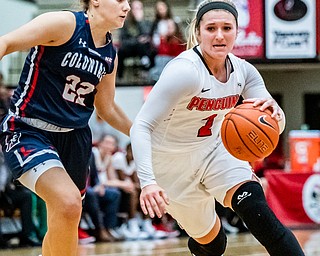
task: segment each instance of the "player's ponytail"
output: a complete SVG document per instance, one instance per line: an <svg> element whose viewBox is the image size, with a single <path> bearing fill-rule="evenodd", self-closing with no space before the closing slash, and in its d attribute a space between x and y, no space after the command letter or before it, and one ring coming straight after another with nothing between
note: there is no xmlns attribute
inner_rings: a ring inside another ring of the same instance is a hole
<svg viewBox="0 0 320 256"><path fill-rule="evenodd" d="M192 48L198 44L197 35L198 31L197 31L198 29L196 27L196 18L194 18L189 25L188 34L189 34L187 42L187 49L191 49Z"/></svg>

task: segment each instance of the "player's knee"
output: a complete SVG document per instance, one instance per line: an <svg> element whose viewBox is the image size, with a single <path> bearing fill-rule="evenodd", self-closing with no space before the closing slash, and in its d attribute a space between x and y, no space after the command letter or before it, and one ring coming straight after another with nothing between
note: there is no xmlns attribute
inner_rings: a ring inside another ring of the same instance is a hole
<svg viewBox="0 0 320 256"><path fill-rule="evenodd" d="M263 190L261 186L258 182L253 181L249 181L249 182L243 184L235 191L231 202L233 210L242 215L245 213L246 209L251 208L255 206L263 204L267 204L266 201Z"/></svg>
<svg viewBox="0 0 320 256"><path fill-rule="evenodd" d="M258 240L261 244L265 246L270 255L294 255L299 256L304 254L298 242L290 230L281 223L269 207L267 203L261 186L256 182L249 182L240 186L235 192L232 199L232 206L234 210L241 218L245 223L250 231Z"/></svg>
<svg viewBox="0 0 320 256"><path fill-rule="evenodd" d="M56 213L60 215L60 217L66 219L70 219L70 221L76 220L80 217L82 209L82 204L81 197L79 196L66 196L60 200L59 206L60 207L55 207L56 211Z"/></svg>
<svg viewBox="0 0 320 256"><path fill-rule="evenodd" d="M192 238L189 238L188 243L189 250L196 256L221 256L225 252L227 243L227 237L223 229L222 224L220 230L214 240L207 244L201 244Z"/></svg>
<svg viewBox="0 0 320 256"><path fill-rule="evenodd" d="M245 223L251 232L261 243L265 245L269 244L274 243L283 236L285 232L285 228L283 226L269 207L266 201L263 190L260 184L256 182L251 181L240 186L235 192L232 199L232 206L234 210ZM266 234L271 234L268 236L264 235Z"/></svg>

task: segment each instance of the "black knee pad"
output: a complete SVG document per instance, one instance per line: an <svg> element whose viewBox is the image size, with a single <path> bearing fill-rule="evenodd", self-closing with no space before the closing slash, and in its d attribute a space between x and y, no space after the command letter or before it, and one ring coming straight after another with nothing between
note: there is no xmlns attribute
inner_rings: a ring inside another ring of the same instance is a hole
<svg viewBox="0 0 320 256"><path fill-rule="evenodd" d="M296 239L293 235L290 230L285 227L277 218L268 205L265 198L264 192L261 186L258 182L250 181L240 186L235 192L232 199L232 208L244 222L250 231L264 247L265 246L270 255L274 256L293 255L297 256L304 255Z"/></svg>
<svg viewBox="0 0 320 256"><path fill-rule="evenodd" d="M188 247L192 253L196 256L221 256L225 251L227 242L227 238L221 223L221 227L218 234L215 238L214 240L207 244L201 244L192 238L189 238L188 243Z"/></svg>

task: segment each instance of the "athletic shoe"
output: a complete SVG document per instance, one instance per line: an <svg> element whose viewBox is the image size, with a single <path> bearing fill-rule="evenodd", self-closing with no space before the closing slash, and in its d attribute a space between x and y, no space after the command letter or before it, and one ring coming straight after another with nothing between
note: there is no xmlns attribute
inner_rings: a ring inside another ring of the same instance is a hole
<svg viewBox="0 0 320 256"><path fill-rule="evenodd" d="M142 226L142 231L143 231L149 234L150 238L156 239L160 239L167 238L168 236L167 232L163 230L156 230L156 228L152 225L152 221L151 219L147 219L143 221Z"/></svg>
<svg viewBox="0 0 320 256"><path fill-rule="evenodd" d="M128 230L133 234L138 234L140 232L140 228L138 222L139 221L135 218L131 218L133 219L129 219L128 222Z"/></svg>
<svg viewBox="0 0 320 256"><path fill-rule="evenodd" d="M137 218L133 218L128 221L128 228L131 233L135 236L137 240L142 240L150 238L150 237L149 233L144 230L141 230L139 224L139 222Z"/></svg>
<svg viewBox="0 0 320 256"><path fill-rule="evenodd" d="M78 229L78 236L79 244L87 244L94 243L96 240L96 238L87 234L83 229L79 228Z"/></svg>
<svg viewBox="0 0 320 256"><path fill-rule="evenodd" d="M172 228L168 225L163 225L165 224L161 223L157 225L154 225L154 227L158 232L161 231L166 232L168 238L174 238L180 236L180 231L178 230L176 230Z"/></svg>
<svg viewBox="0 0 320 256"><path fill-rule="evenodd" d="M149 238L149 234L145 232L141 231L139 227L137 228L135 225L134 220L132 225L132 223L130 224L132 229L130 229L128 224L124 223L117 229L116 230L117 233L124 237L125 240L142 240L147 239Z"/></svg>
<svg viewBox="0 0 320 256"><path fill-rule="evenodd" d="M238 228L233 226L230 224L229 223L225 218L221 218L221 222L223 227L227 234L228 233L235 234L239 232L239 229Z"/></svg>
<svg viewBox="0 0 320 256"><path fill-rule="evenodd" d="M125 238L123 234L122 235L120 231L119 233L119 228L113 229L114 228L110 228L109 230L108 228L109 233L118 241L124 240Z"/></svg>
<svg viewBox="0 0 320 256"><path fill-rule="evenodd" d="M136 238L136 236L130 232L130 230L128 228L126 223L123 223L120 227L115 229L118 234L126 240L135 240Z"/></svg>

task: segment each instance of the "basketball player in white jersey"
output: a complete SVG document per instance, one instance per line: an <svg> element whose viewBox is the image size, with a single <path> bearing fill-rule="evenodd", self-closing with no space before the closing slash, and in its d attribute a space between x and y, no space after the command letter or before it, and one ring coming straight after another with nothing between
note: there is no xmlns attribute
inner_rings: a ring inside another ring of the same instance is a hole
<svg viewBox="0 0 320 256"><path fill-rule="evenodd" d="M132 146L142 190L140 198L140 203L144 214L161 217L165 211L172 215L190 236L188 246L192 254L198 256L214 256L223 254L226 247L226 236L215 211L214 198L223 205L232 209L240 216L252 233L272 256L292 255L299 256L304 254L292 232L282 225L268 206L260 183L247 162L236 159L226 151L220 138L220 128L225 114L233 108L242 95L244 102L250 102L259 107L262 111L268 108L272 110L272 117L278 121L281 133L284 129L285 123L284 113L269 93L260 74L252 65L230 53L236 40L238 28L238 13L234 4L226 0L206 0L199 5L195 18L191 23L187 50L178 56L167 65L137 116L131 129Z"/></svg>

